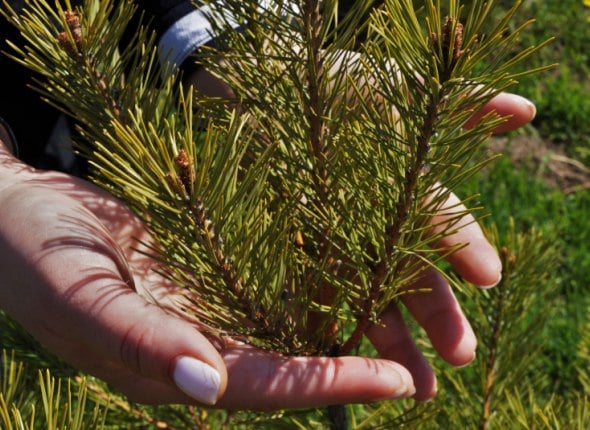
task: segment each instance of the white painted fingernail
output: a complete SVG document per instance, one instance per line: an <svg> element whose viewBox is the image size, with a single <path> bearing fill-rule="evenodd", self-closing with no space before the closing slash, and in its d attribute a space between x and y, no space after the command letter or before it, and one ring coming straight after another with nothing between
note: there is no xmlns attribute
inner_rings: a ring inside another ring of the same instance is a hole
<svg viewBox="0 0 590 430"><path fill-rule="evenodd" d="M220 375L217 370L201 361L189 356L182 356L177 359L173 374L173 379L178 388L191 397L204 404L209 405L213 405L216 403L220 386Z"/></svg>
<svg viewBox="0 0 590 430"><path fill-rule="evenodd" d="M496 286L501 282L502 278L502 274L500 274L498 279L495 283L488 285L479 285L479 288L484 289L488 289L492 288Z"/></svg>

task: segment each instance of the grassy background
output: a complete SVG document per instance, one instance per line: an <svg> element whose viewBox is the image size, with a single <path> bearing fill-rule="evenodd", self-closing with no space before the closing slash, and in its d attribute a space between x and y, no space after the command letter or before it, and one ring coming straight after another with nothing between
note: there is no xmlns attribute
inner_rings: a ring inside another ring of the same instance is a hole
<svg viewBox="0 0 590 430"><path fill-rule="evenodd" d="M590 26L588 8L584 7L582 0L566 0L558 2L536 1L528 0L521 12L537 19L531 31L527 33L529 40L524 40L525 43L534 43L549 37L556 37L555 41L536 58L537 63L559 63L559 68L541 78L532 77L524 81L521 86L523 94L534 100L537 104L539 113L533 124L538 129L542 136L556 143L564 145L569 153L574 156L581 156L585 161L589 161L590 137L590 106L588 73L590 68Z"/></svg>
<svg viewBox="0 0 590 430"><path fill-rule="evenodd" d="M545 329L544 367L551 378L556 393L565 393L578 389L575 374L576 366L587 366L577 354L582 329L590 303L590 200L588 164L590 160L590 47L590 9L584 6L582 0L564 0L557 2L537 0L524 1L515 23L534 18L535 22L524 34L520 42L524 46L535 45L550 37L555 37L554 41L537 55L529 66L559 63L552 71L525 78L513 90L535 102L538 113L531 126L509 136L503 150L504 156L467 184L459 193L480 193L480 201L490 215L483 223L495 222L501 231L505 231L512 216L519 230L524 231L534 226L550 237L562 256L553 278L560 294L557 305ZM501 6L505 9L512 5L512 1L500 1ZM519 146L527 143L526 154L519 154Z"/></svg>

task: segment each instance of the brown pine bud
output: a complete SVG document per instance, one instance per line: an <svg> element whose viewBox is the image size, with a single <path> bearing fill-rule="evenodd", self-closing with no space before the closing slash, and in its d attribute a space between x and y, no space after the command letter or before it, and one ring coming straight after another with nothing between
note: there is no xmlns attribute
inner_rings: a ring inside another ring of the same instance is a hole
<svg viewBox="0 0 590 430"><path fill-rule="evenodd" d="M71 57L77 57L82 48L83 41L82 28L78 14L72 11L66 11L65 16L66 24L69 30L70 31L63 31L58 34L58 42L66 51Z"/></svg>
<svg viewBox="0 0 590 430"><path fill-rule="evenodd" d="M80 21L79 17L76 12L70 11L66 11L65 14L66 22L70 30L71 29L72 30L80 27Z"/></svg>
<svg viewBox="0 0 590 430"><path fill-rule="evenodd" d="M463 41L463 24L453 17L447 16L441 30L440 36L434 32L430 34L430 40L434 50L442 55L441 61L440 76L441 81L446 81L451 77L451 73L457 62L464 53L462 49Z"/></svg>
<svg viewBox="0 0 590 430"><path fill-rule="evenodd" d="M463 25L455 20L455 18L447 16L442 29L443 37L442 45L443 53L451 52L453 61L457 61L463 53L461 49L462 43Z"/></svg>
<svg viewBox="0 0 590 430"><path fill-rule="evenodd" d="M302 232L299 229L296 233L295 240L295 245L298 247L303 247L304 245L304 240Z"/></svg>
<svg viewBox="0 0 590 430"><path fill-rule="evenodd" d="M176 165L179 169L185 169L189 167L190 163L190 158L184 149L181 149L177 155L174 159L174 161Z"/></svg>
<svg viewBox="0 0 590 430"><path fill-rule="evenodd" d="M192 166L192 161L190 157L184 149L181 149L174 159L174 161L177 167L180 180L184 188L185 194L190 195L194 181L194 172Z"/></svg>
<svg viewBox="0 0 590 430"><path fill-rule="evenodd" d="M80 50L82 47L82 40L83 42L82 32L81 28L77 28L72 30L72 34L76 45Z"/></svg>
<svg viewBox="0 0 590 430"><path fill-rule="evenodd" d="M83 37L82 36L82 32L80 20L78 14L72 11L65 11L66 22L70 30L73 37L75 43L78 48L81 48L82 44Z"/></svg>
<svg viewBox="0 0 590 430"><path fill-rule="evenodd" d="M58 41L60 45L70 56L74 56L76 54L76 50L75 50L69 35L66 31L64 31L58 34Z"/></svg>

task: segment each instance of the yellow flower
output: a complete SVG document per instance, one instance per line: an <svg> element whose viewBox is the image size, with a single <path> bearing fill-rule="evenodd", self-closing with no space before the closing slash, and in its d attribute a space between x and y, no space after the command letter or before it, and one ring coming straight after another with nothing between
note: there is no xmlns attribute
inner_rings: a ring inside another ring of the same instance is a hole
<svg viewBox="0 0 590 430"><path fill-rule="evenodd" d="M588 7L590 7L590 0L583 0L583 4Z"/></svg>

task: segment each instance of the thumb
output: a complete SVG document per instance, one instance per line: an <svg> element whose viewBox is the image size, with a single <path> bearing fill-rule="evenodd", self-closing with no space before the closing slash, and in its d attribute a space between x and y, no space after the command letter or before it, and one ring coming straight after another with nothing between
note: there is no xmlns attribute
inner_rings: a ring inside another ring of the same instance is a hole
<svg viewBox="0 0 590 430"><path fill-rule="evenodd" d="M0 208L10 210L5 219L12 219L9 229L0 222L0 253L4 256L0 264L0 280L7 287L0 290L0 305L51 351L75 367L109 382L137 401L153 403L195 403L214 404L225 391L227 376L223 360L215 348L191 323L166 312L132 290L129 285L130 276L123 258L112 239L96 220L78 205L42 189L23 198L19 193L12 193L14 199L6 199L10 204ZM16 214L27 214L25 222L14 222Z"/></svg>
<svg viewBox="0 0 590 430"><path fill-rule="evenodd" d="M85 262L83 250L69 256L68 250L62 250L51 255L50 259L64 258L71 267L73 260L76 270L53 272L52 284L61 286L57 295L41 301L52 304L39 313L35 328L42 327L40 341L71 364L110 383L134 400L143 403L191 403L195 401L212 406L223 395L228 380L224 362L215 348L193 324L169 313L149 302L130 288L122 279L117 266L110 258L97 258L95 252L90 256L92 263ZM68 267L53 261L51 267Z"/></svg>
<svg viewBox="0 0 590 430"><path fill-rule="evenodd" d="M90 330L96 333L94 347L101 356L121 369L123 374L128 373L132 377L120 379L121 390L141 401L151 402L187 402L185 395L203 404L214 405L223 394L227 384L227 374L222 358L210 342L191 324L178 317L167 313L135 293L122 290L111 293L115 297L87 322ZM167 385L171 388L159 393L143 392L142 384L137 384L141 380L155 381Z"/></svg>

